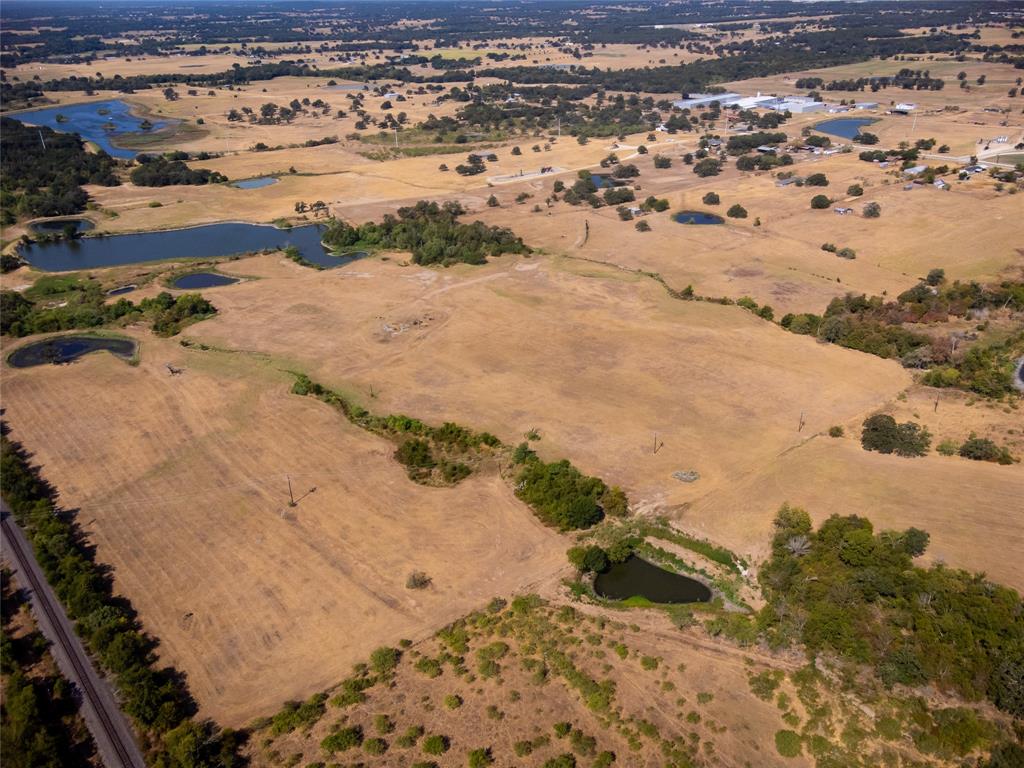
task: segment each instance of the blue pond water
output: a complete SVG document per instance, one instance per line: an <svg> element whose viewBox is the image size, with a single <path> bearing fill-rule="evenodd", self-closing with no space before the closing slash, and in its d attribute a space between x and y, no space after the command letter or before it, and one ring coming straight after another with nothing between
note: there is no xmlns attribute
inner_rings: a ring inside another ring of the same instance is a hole
<svg viewBox="0 0 1024 768"><path fill-rule="evenodd" d="M857 118L838 118L819 123L813 126L814 130L852 140L860 132L862 127L869 125L876 121L871 119Z"/></svg>
<svg viewBox="0 0 1024 768"><path fill-rule="evenodd" d="M225 275L209 272L199 272L185 275L178 278L172 283L172 287L178 289L199 289L216 287L228 285L240 282L237 278L230 277Z"/></svg>
<svg viewBox="0 0 1024 768"><path fill-rule="evenodd" d="M639 557L631 556L623 562L614 564L606 571L597 575L594 585L595 592L599 595L614 600L625 600L635 596L643 597L655 603L681 603L706 602L711 599L711 591L702 583L688 577L667 571Z"/></svg>
<svg viewBox="0 0 1024 768"><path fill-rule="evenodd" d="M286 230L267 225L244 223L222 223L177 230L83 238L21 247L18 254L33 266L44 271L64 271L117 266L152 261L176 259L206 259L295 246L306 260L327 268L339 266L349 262L329 254L320 243L324 226L309 225Z"/></svg>
<svg viewBox="0 0 1024 768"><path fill-rule="evenodd" d="M29 227L33 232L46 234L59 233L63 233L66 226L70 224L75 226L75 232L81 232L92 230L95 226L93 222L87 219L66 218L33 222Z"/></svg>
<svg viewBox="0 0 1024 768"><path fill-rule="evenodd" d="M596 188L600 189L604 188L617 186L616 181L610 175L591 174L591 178Z"/></svg>
<svg viewBox="0 0 1024 768"><path fill-rule="evenodd" d="M105 338L85 336L64 336L38 341L19 348L8 357L8 363L14 367L21 368L45 364L68 363L93 351L105 350L123 359L130 360L137 350L137 344L129 339L117 338Z"/></svg>
<svg viewBox="0 0 1024 768"><path fill-rule="evenodd" d="M236 181L232 185L240 189L256 189L268 186L277 183L278 178L271 176Z"/></svg>
<svg viewBox="0 0 1024 768"><path fill-rule="evenodd" d="M138 152L115 147L111 141L120 135L141 132L143 119L131 114L129 105L119 100L86 103L85 104L65 105L26 112L14 115L15 119L27 124L45 126L57 131L80 134L82 138L94 142L114 158L134 158ZM153 131L168 125L166 121L153 122ZM58 122L57 115L66 116L67 122Z"/></svg>
<svg viewBox="0 0 1024 768"><path fill-rule="evenodd" d="M725 222L721 217L711 213L696 211L682 211L673 215L673 219L677 222L682 224L703 225L721 224Z"/></svg>

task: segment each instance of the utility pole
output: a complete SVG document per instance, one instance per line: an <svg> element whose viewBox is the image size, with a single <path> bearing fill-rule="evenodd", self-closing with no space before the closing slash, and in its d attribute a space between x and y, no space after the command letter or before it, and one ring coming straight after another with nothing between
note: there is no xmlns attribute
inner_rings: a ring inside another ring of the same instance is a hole
<svg viewBox="0 0 1024 768"><path fill-rule="evenodd" d="M798 429L798 432L801 432L805 424L805 418L804 413L802 410L800 414Z"/></svg>
<svg viewBox="0 0 1024 768"><path fill-rule="evenodd" d="M288 485L289 495L290 499L289 504L290 507L295 507L296 505L293 494L292 487L290 480L290 475L286 475Z"/></svg>

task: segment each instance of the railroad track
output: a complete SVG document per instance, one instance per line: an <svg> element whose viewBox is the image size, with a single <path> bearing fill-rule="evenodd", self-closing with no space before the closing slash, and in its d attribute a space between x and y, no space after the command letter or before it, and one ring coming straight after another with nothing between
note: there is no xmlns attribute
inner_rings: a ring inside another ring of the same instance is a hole
<svg viewBox="0 0 1024 768"><path fill-rule="evenodd" d="M70 669L63 670L81 692L83 699L83 714L106 768L145 768L145 763L109 690L101 691L99 677L79 640L70 629L70 622L43 578L29 546L23 542L23 534L11 522L8 510L4 504L0 526L8 554L31 590L37 610L42 613L40 628L57 647L57 656L63 656ZM44 624L48 624L49 632L45 631Z"/></svg>

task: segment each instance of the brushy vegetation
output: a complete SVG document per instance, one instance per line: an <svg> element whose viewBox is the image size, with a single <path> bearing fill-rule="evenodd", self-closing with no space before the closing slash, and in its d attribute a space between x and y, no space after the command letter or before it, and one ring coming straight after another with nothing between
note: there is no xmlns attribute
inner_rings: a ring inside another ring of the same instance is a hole
<svg viewBox="0 0 1024 768"><path fill-rule="evenodd" d="M348 398L313 381L303 374L295 374L296 380L292 388L294 394L312 396L338 409L354 424L374 433L399 441L394 457L407 468L410 479L424 484L453 485L471 474L476 465L502 445L496 437L486 432L479 433L449 422L440 427L432 427L417 419L403 415L378 416L351 402Z"/></svg>
<svg viewBox="0 0 1024 768"><path fill-rule="evenodd" d="M210 302L197 293L183 294L176 297L167 292L140 301L138 305L124 298L109 304L99 282L91 279L79 279L74 276L48 276L39 279L34 286L23 294L13 291L0 291L0 333L17 337L67 330L97 328L112 324L126 325L144 320L150 322L154 333L165 337L174 336L187 325L212 317L217 311Z"/></svg>
<svg viewBox="0 0 1024 768"><path fill-rule="evenodd" d="M810 651L829 651L856 662L871 665L886 684L920 685L929 682L972 699L986 698L1014 717L1024 716L1024 609L1019 594L976 575L938 565L926 569L913 565L913 559L925 551L929 535L919 530L875 533L869 520L855 515L831 517L815 531L806 511L784 506L776 517L771 557L759 574L768 602L758 617L758 624L774 644L802 641Z"/></svg>
<svg viewBox="0 0 1024 768"><path fill-rule="evenodd" d="M619 516L627 514L628 502L623 491L616 487L609 488L602 480L583 474L566 460L549 463L542 462L524 442L515 450L514 461L523 466L517 478L516 494L533 508L544 522L564 530L587 528L597 523L607 514Z"/></svg>
<svg viewBox="0 0 1024 768"><path fill-rule="evenodd" d="M95 550L86 543L71 515L55 506L53 491L40 477L19 445L9 439L4 424L0 438L0 491L34 547L36 558L84 643L118 687L122 707L151 745L157 765L182 765L170 756L185 748L193 768L230 768L240 764L235 752L240 742L237 733L227 730L215 733L210 722L198 723L187 717L194 707L182 677L174 668L157 668L153 641L142 632L129 603L122 597L113 595L108 569L94 561Z"/></svg>
<svg viewBox="0 0 1024 768"><path fill-rule="evenodd" d="M892 301L880 297L850 294L832 300L823 316L807 313L784 315L779 324L793 333L816 336L820 340L887 358L900 360L906 368L930 368L921 381L930 386L959 388L987 397L998 398L1016 392L1011 381L1015 363L1024 353L1024 331L1017 330L1004 336L987 333L988 323L981 323L982 338L959 346L954 334L930 335L904 327L908 324L920 325L945 322L952 318L984 318L993 311L1024 312L1024 282L1009 280L990 285L946 281L943 270L932 270L927 278Z"/></svg>
<svg viewBox="0 0 1024 768"><path fill-rule="evenodd" d="M306 375L294 373L293 394L312 396L338 409L355 425L398 442L394 457L407 468L410 479L421 483L437 485L453 485L469 475L488 457L505 458L511 450L491 433L474 431L450 422L440 427L432 427L417 419L403 415L378 416L355 404L350 399L311 380ZM628 499L621 489L607 486L600 479L584 475L566 460L548 464L541 461L525 442L511 452L511 463L519 467L516 494L533 508L541 520L563 530L585 528L595 524L606 514L622 516L628 512Z"/></svg>
<svg viewBox="0 0 1024 768"><path fill-rule="evenodd" d="M478 221L471 224L459 223L458 217L466 212L459 203L451 201L439 205L435 202L420 201L415 206L399 208L397 217L387 214L380 223L370 222L357 227L338 220L333 221L324 234L323 241L332 248L387 248L412 252L414 263L423 265L440 264L446 266L457 263L484 264L488 258L507 253L529 253L529 248L508 229L485 225Z"/></svg>

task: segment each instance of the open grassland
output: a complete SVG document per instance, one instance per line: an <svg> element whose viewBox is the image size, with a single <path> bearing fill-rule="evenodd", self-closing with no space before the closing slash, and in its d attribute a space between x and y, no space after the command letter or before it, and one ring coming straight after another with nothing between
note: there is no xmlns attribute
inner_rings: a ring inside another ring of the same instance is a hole
<svg viewBox="0 0 1024 768"><path fill-rule="evenodd" d="M161 639L160 657L187 672L189 687L206 715L233 726L337 680L376 645L403 635L415 638L491 597L540 582L564 565L561 537L541 527L496 475L468 479L455 488L427 488L412 483L391 456L393 444L358 430L322 403L288 394L291 377L281 372L282 364L244 356L186 351L174 343L145 336L137 369L100 353L73 365L4 372L5 417L61 493L61 504L79 511L79 520L98 549L98 558L114 567L115 590L131 598L147 630ZM413 569L425 571L434 581L430 591L409 591L405 581ZM286 474L290 477L298 505L290 509ZM182 376L169 377L164 362L186 369Z"/></svg>

